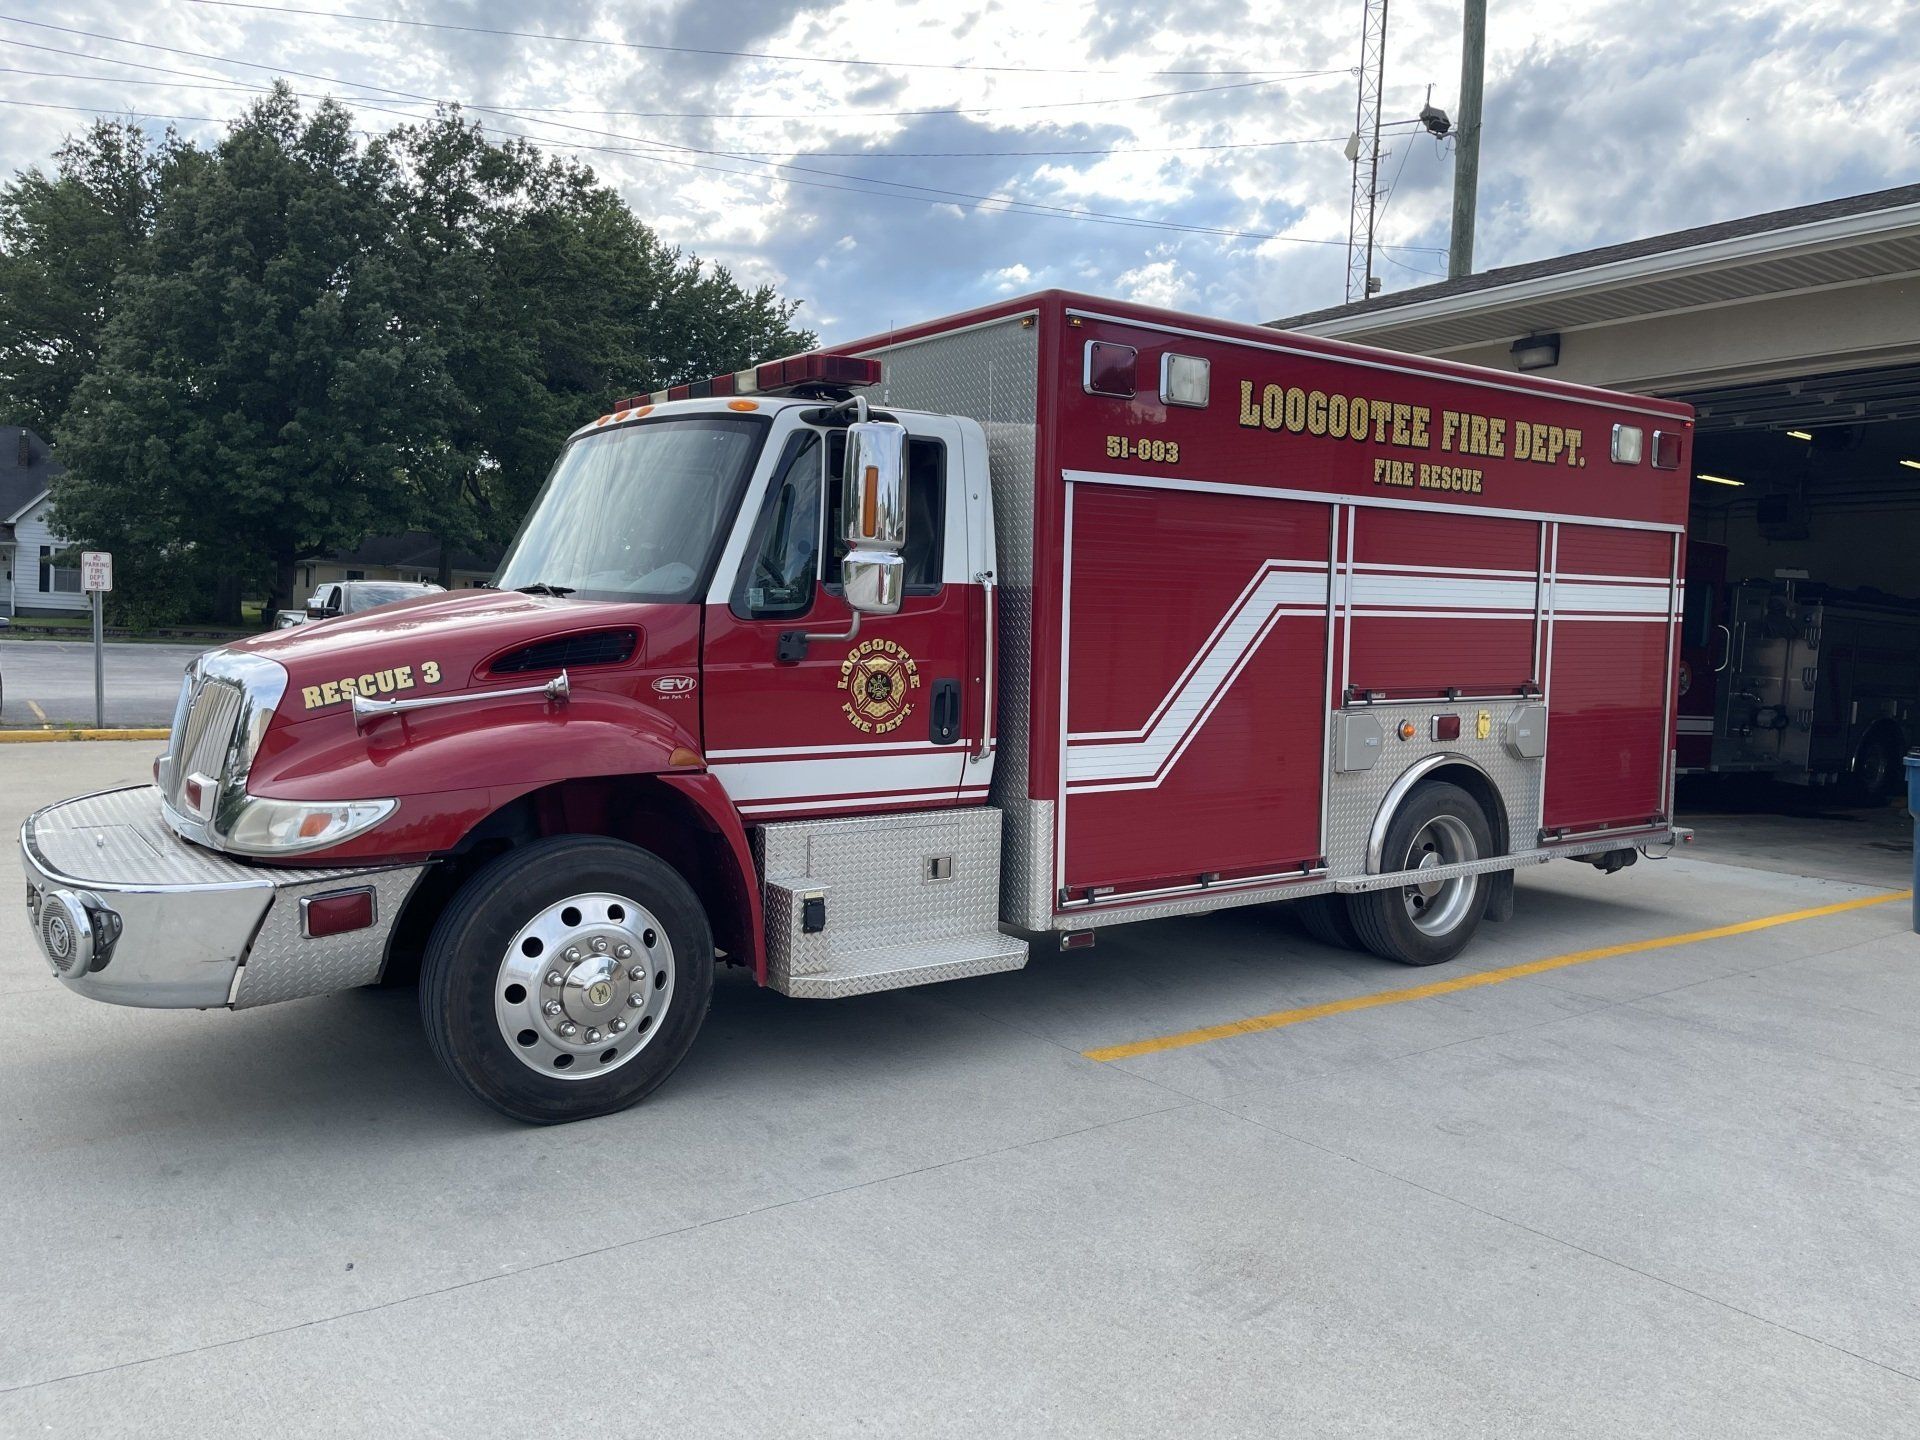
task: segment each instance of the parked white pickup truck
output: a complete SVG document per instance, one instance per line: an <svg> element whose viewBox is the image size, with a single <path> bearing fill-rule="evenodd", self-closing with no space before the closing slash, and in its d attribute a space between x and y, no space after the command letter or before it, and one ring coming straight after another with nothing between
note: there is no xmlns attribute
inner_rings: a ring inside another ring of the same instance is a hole
<svg viewBox="0 0 1920 1440"><path fill-rule="evenodd" d="M287 628L305 623L364 611L383 605L428 594L443 592L444 587L429 583L378 581L343 581L324 584L317 588L303 609L282 610L276 613L275 628Z"/></svg>

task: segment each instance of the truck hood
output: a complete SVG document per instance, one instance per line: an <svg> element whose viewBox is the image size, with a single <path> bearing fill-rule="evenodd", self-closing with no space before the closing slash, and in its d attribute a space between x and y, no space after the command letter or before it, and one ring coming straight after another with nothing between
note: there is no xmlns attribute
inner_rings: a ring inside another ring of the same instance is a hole
<svg viewBox="0 0 1920 1440"><path fill-rule="evenodd" d="M228 648L271 658L293 672L320 664L336 675L368 658L397 646L414 647L455 642L464 653L476 643L511 644L517 634L539 639L556 629L557 614L585 613L588 607L552 597L486 590L425 595L357 614L266 632L236 643ZM658 610L657 606L595 606L592 610Z"/></svg>
<svg viewBox="0 0 1920 1440"><path fill-rule="evenodd" d="M401 794L470 785L511 784L584 764L591 737L600 735L605 766L641 774L667 767L670 755L699 747L698 697L700 605L608 602L485 591L422 596L365 613L253 636L230 649L277 662L289 679L252 769L249 791L286 798ZM358 696L382 701L471 696L470 703L414 710L355 723L352 704ZM545 685L566 669L572 698L563 705L511 693Z"/></svg>

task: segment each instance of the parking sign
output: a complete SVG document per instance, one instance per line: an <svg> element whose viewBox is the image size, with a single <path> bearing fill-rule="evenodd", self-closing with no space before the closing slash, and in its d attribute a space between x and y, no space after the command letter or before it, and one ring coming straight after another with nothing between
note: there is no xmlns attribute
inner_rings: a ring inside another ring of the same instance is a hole
<svg viewBox="0 0 1920 1440"><path fill-rule="evenodd" d="M110 552L82 552L81 561L82 593L111 592L113 588L113 558Z"/></svg>

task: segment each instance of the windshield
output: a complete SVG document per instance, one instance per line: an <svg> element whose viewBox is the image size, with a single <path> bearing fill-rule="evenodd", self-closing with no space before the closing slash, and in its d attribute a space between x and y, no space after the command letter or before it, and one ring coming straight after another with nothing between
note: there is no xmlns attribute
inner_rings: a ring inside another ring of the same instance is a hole
<svg viewBox="0 0 1920 1440"><path fill-rule="evenodd" d="M766 427L759 417L701 414L646 422L583 436L565 449L495 578L497 588L577 595L589 599L684 602L694 599L737 510L741 489L757 455Z"/></svg>

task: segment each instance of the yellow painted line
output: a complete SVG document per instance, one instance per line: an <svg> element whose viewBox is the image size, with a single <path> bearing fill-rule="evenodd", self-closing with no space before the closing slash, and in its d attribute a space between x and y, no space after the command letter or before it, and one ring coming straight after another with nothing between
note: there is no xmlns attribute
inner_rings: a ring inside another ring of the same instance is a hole
<svg viewBox="0 0 1920 1440"><path fill-rule="evenodd" d="M1429 984L1373 993L1082 1052L1085 1058L1100 1062L1112 1062L1204 1044L1218 1040L1279 1029L1327 1017L1470 990L1603 959L1729 937L1846 912L1911 899L1913 892L1904 890L1754 919L1717 927L1579 951L1494 970L1476 972Z"/></svg>
<svg viewBox="0 0 1920 1440"><path fill-rule="evenodd" d="M102 729L0 729L0 745L15 744L90 741L148 741L169 739L170 731L162 728L109 728Z"/></svg>
<svg viewBox="0 0 1920 1440"><path fill-rule="evenodd" d="M43 724L48 723L48 718L43 709L30 698L27 702L29 707Z"/></svg>

